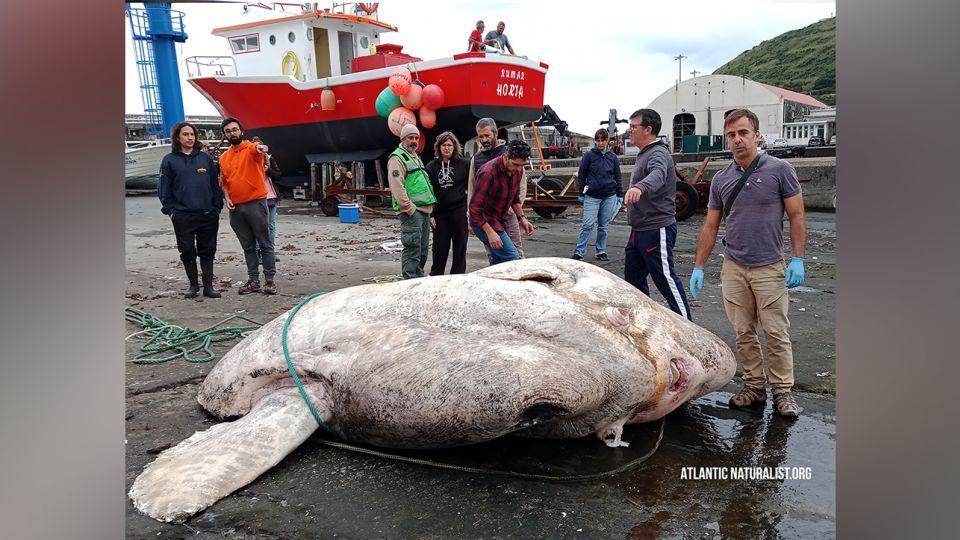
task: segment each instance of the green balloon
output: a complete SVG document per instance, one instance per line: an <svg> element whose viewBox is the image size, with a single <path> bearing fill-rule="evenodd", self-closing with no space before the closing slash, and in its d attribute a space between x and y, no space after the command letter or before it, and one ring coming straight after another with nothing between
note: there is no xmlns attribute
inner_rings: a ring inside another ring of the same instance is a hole
<svg viewBox="0 0 960 540"><path fill-rule="evenodd" d="M401 98L392 92L389 87L385 87L378 96L375 102L376 109L379 115L385 118L388 118L390 113L396 108L401 106Z"/></svg>

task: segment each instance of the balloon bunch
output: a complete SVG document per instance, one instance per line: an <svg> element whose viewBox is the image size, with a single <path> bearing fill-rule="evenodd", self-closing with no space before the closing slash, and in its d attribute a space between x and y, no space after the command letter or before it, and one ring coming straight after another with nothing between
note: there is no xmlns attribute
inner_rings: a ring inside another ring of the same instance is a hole
<svg viewBox="0 0 960 540"><path fill-rule="evenodd" d="M393 72L389 78L388 86L381 91L376 100L375 104L378 114L387 119L390 132L399 137L404 125L410 123L417 125L417 117L415 111L419 111L419 120L422 128L431 129L436 125L436 115L435 110L443 105L445 95L442 89L436 84L425 85L418 80L414 80L408 68L400 67ZM426 141L421 128L421 147L416 150L421 151Z"/></svg>

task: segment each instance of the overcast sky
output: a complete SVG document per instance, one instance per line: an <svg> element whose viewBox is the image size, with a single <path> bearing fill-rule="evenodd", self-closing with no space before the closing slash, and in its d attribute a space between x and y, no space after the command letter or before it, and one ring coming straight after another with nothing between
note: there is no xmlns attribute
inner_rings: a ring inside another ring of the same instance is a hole
<svg viewBox="0 0 960 540"><path fill-rule="evenodd" d="M506 24L506 32L516 53L548 64L545 101L577 132L591 135L614 107L623 119L632 111L645 106L676 82L679 68L675 56L683 53L682 78L689 79L694 69L706 75L749 48L789 30L800 28L835 14L835 1L807 0L729 0L724 2L691 0L606 2L593 4L583 2L427 0L414 2L380 1L379 19L397 27L399 32L381 34L381 42L402 44L406 53L428 60L465 52L467 38L477 19L484 20L489 31L502 19ZM283 13L254 8L243 14L242 3L180 3L173 8L185 12L184 25L189 39L177 48L186 114L218 114L214 107L186 82L185 56L230 55L227 41L209 34L214 27L277 17ZM128 25L126 19L126 112L143 113L143 109Z"/></svg>

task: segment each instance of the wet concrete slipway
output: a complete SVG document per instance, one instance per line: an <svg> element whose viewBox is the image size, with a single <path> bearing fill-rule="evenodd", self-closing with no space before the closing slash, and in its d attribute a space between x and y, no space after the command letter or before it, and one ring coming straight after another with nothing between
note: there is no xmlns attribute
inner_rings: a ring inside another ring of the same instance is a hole
<svg viewBox="0 0 960 540"><path fill-rule="evenodd" d="M666 417L662 446L650 459L628 472L599 480L563 483L459 472L400 462L324 446L316 435L260 478L182 524L162 524L137 512L127 500L127 536L135 538L833 538L835 526L835 215L808 212L807 283L790 295L798 399L805 413L792 423L775 416L769 403L761 410L742 411L729 408L726 402L740 383L739 375L724 389L689 403ZM368 283L370 278L399 273L399 253L383 251L381 244L399 239L397 220L364 214L360 224L343 224L298 201L284 201L277 223L279 295L238 295L235 287L224 284L222 300L185 300L180 294L186 287L169 219L161 215L156 197L140 196L126 199L126 304L178 325L200 330L236 313L264 323L283 313L309 293ZM217 422L196 403L197 387L213 364L176 361L153 366L130 363L141 344L130 338L126 358L126 489L158 452ZM646 453L656 441L659 423L627 428L628 448L610 449L593 437L569 441L535 441L509 438L463 449L411 453L418 457L462 465L554 475L588 474L614 469ZM572 209L554 220L532 218L538 230L524 243L528 256L570 256L579 230L580 210ZM733 334L722 307L719 284L720 258L714 255L706 269L705 287L700 302L693 304L695 321L733 344ZM712 480L683 478L684 467L809 467L809 479ZM216 269L217 279L245 280L242 253L224 213L221 217ZM675 263L685 284L689 278L702 215L680 224ZM610 262L595 262L591 245L586 258L621 276L628 229L622 212L611 226L608 245ZM468 271L487 265L480 242L470 237ZM214 347L219 358L233 343ZM127 322L128 335L140 328Z"/></svg>

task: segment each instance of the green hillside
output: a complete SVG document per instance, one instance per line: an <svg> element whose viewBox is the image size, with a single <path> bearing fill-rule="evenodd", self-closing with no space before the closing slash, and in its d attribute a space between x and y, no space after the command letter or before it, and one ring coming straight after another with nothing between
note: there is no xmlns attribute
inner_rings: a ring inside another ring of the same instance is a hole
<svg viewBox="0 0 960 540"><path fill-rule="evenodd" d="M787 32L764 42L742 53L726 64L717 69L713 74L724 74L741 76L759 82L781 87L810 95L830 105L836 105L836 48L835 44L836 18L832 17L800 29Z"/></svg>

